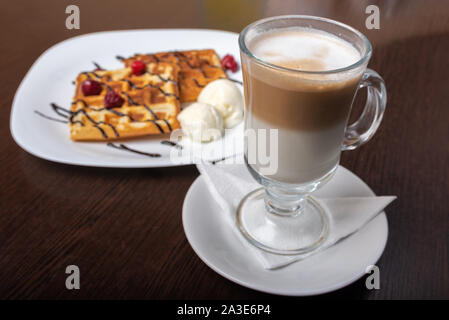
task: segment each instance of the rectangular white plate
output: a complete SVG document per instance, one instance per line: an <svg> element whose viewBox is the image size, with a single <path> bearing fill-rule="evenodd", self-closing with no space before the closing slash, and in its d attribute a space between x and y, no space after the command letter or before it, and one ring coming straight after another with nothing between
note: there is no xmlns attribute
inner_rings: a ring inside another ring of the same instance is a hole
<svg viewBox="0 0 449 320"><path fill-rule="evenodd" d="M13 101L10 125L12 135L17 144L26 151L38 157L52 161L74 165L108 167L162 167L193 163L192 157L183 155L183 161L172 161L170 155L175 148L159 143L163 140L168 140L169 136L157 136L124 141L127 146L141 151L161 154L160 158L153 158L108 147L105 142L72 142L69 137L69 129L67 124L51 121L39 116L35 111L57 118L49 104L54 103L69 109L74 92L73 81L80 72L95 69L94 62L106 69L118 69L124 66L115 56L129 57L137 53L147 53L163 51L213 48L221 58L227 54L232 54L240 65L238 42L238 34L224 31L193 29L155 29L151 30L136 30L93 33L72 38L55 45L43 53L32 66L19 86ZM216 160L243 152L243 125L241 124L225 134L224 139L201 146L201 152L207 160ZM230 78L242 81L241 70L236 73L228 73ZM189 153L184 148L183 153Z"/></svg>

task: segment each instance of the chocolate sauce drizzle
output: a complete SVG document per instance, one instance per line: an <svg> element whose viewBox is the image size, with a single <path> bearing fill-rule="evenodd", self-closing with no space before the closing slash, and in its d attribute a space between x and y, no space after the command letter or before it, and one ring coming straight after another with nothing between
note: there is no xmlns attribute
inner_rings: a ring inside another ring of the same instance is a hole
<svg viewBox="0 0 449 320"><path fill-rule="evenodd" d="M160 86L149 84L146 85L141 87L137 86L131 81L127 79L122 79L119 81L124 81L128 83L131 87L139 90L143 89L146 87L154 88L159 90L164 96L172 96L176 98L178 100L180 100L180 97L177 95L173 93L168 93L163 90ZM160 80L164 82L168 82L170 81L169 79L165 79L159 76ZM154 74L147 72L148 73L152 75L156 75L158 74Z"/></svg>
<svg viewBox="0 0 449 320"><path fill-rule="evenodd" d="M147 156L152 157L161 157L161 154L155 153L150 153L142 151L132 148L129 147L124 144L115 144L111 142L107 142L107 146L117 149L130 152ZM183 147L175 142L168 140L165 140L161 141L161 144L166 145L177 148L178 149L183 149ZM222 161L221 158L220 160L216 160L218 161Z"/></svg>
<svg viewBox="0 0 449 320"><path fill-rule="evenodd" d="M126 92L122 91L121 93L128 99L128 104L136 106L138 105Z"/></svg>
<svg viewBox="0 0 449 320"><path fill-rule="evenodd" d="M102 76L97 74L95 71L83 71L85 72L81 72L81 74L86 75L88 79L92 79L91 74L93 74L94 75L96 79L102 79Z"/></svg>
<svg viewBox="0 0 449 320"><path fill-rule="evenodd" d="M193 78L193 80L197 87L202 88L206 87L204 86L206 85L201 85L198 81L197 79Z"/></svg>
<svg viewBox="0 0 449 320"><path fill-rule="evenodd" d="M93 61L92 63L93 63L96 68L96 70L106 70L103 68L97 63Z"/></svg>
<svg viewBox="0 0 449 320"><path fill-rule="evenodd" d="M55 121L55 122L66 123L64 124L68 123L68 120L63 120L48 116L44 114L37 110L34 110L35 113L44 118L48 120Z"/></svg>
<svg viewBox="0 0 449 320"><path fill-rule="evenodd" d="M162 143L161 144L173 147L178 149L180 150L184 149L182 148L184 147L175 142L168 140L164 140L160 142Z"/></svg>
<svg viewBox="0 0 449 320"><path fill-rule="evenodd" d="M84 123L81 121L72 119L76 116L81 113L99 130L104 138L109 138L105 131L98 125L102 124L110 127L113 131L116 137L119 137L119 134L116 129L112 124L106 123L103 121L98 121L98 122L93 119L87 114L85 110L81 109L76 111L71 111L67 109L61 107L54 103L50 104L55 113L64 118L69 120L65 123L69 122L73 124L77 123L84 127ZM86 107L92 110L97 111L101 111L101 109L90 108L85 101L80 99L74 102L82 101ZM107 110L112 111L113 110Z"/></svg>
<svg viewBox="0 0 449 320"><path fill-rule="evenodd" d="M225 157L215 160L210 160L209 163L211 163L213 165L217 164L217 163L225 161L225 160L233 158L237 156L239 154L235 154L230 156Z"/></svg>
<svg viewBox="0 0 449 320"><path fill-rule="evenodd" d="M179 63L180 62L184 62L188 65L190 69L199 69L205 78L211 78L205 74L204 70L203 70L200 68L193 66L186 55L179 51L174 51L173 54ZM202 60L202 63L207 65L208 67L215 68L221 68L220 66L214 65L210 63L210 62L206 60ZM179 58L180 56L182 59L182 60Z"/></svg>
<svg viewBox="0 0 449 320"><path fill-rule="evenodd" d="M222 77L217 79L226 79L241 85L243 86L243 83L241 81L234 79ZM204 88L206 86L201 84L200 84L198 80L194 78L193 79L193 80L196 86L200 88Z"/></svg>
<svg viewBox="0 0 449 320"><path fill-rule="evenodd" d="M243 87L243 82L242 81L230 78L226 78L229 80L238 84L242 85Z"/></svg>
<svg viewBox="0 0 449 320"><path fill-rule="evenodd" d="M143 105L145 109L151 113L155 120L159 120L159 118L153 111L150 107L145 104Z"/></svg>
<svg viewBox="0 0 449 320"><path fill-rule="evenodd" d="M163 119L163 120L169 129L171 133L172 130L173 132L173 130L169 122L165 119Z"/></svg>
<svg viewBox="0 0 449 320"><path fill-rule="evenodd" d="M158 62L159 64L160 60L155 54L151 54L151 57L156 60L157 64Z"/></svg>
<svg viewBox="0 0 449 320"><path fill-rule="evenodd" d="M99 112L104 111L112 113L118 116L125 117L129 118L131 122L138 122L129 115L125 114L113 109L108 109L104 107L96 109L91 107L82 99L79 99L71 103L74 104L79 102L83 103L84 107L89 110ZM96 127L100 130L105 138L109 137L103 133L105 132L97 125L100 124L104 124L112 128L117 137L119 137L119 135L115 128L112 124L101 122L96 122L90 117L88 115L83 108L79 110L74 112L70 111L72 116L71 115L71 119L79 113L83 113L89 121L91 121L94 125ZM156 117L156 120L150 119L143 121L139 122L150 122L154 124L158 129L161 133L165 133L162 127L155 121L160 119ZM170 131L172 131L172 128L166 119L162 120L166 123ZM144 105L144 107L148 110L153 114L154 114L152 110L148 106ZM83 124L79 121L71 121L72 124L76 122ZM127 94L127 97L132 100Z"/></svg>
<svg viewBox="0 0 449 320"><path fill-rule="evenodd" d="M161 157L161 154L155 153L150 153L137 150L129 147L123 144L115 144L110 142L106 144L108 145L107 146L120 150L122 150L138 154L143 155L154 158L155 157Z"/></svg>

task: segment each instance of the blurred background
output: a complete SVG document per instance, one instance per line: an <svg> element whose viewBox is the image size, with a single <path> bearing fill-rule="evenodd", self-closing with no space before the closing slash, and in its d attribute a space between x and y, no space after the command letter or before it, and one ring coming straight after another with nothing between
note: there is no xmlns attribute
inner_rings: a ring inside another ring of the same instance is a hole
<svg viewBox="0 0 449 320"><path fill-rule="evenodd" d="M318 1L304 0L133 0L41 0L37 1L23 0L15 0L2 7L0 14L1 23L0 34L3 44L8 46L8 54L4 54L3 61L4 65L24 74L35 59L49 47L63 40L80 34L110 30L149 28L203 28L227 30L239 33L247 24L264 17L291 14L301 14L316 15L331 18L350 25L358 29L369 38L375 48L410 38L418 38L441 33L449 29L449 1L443 0L410 1L406 0L322 0ZM79 30L65 28L66 7L72 4L79 6L81 23ZM366 7L373 4L380 8L380 30L368 30L365 26L365 21L368 16L365 12Z"/></svg>
<svg viewBox="0 0 449 320"><path fill-rule="evenodd" d="M5 66L14 66L14 70L24 74L31 64L44 50L63 40L80 34L110 30L149 28L203 28L227 30L239 33L247 24L264 17L291 14L301 14L316 15L331 18L353 26L367 36L375 48L413 37L414 39L444 32L449 26L449 1L443 0L410 1L406 0L322 0L318 1L304 0L134 0L41 0L37 1L23 0L15 0L2 7L0 14L1 23L0 34L3 44L8 46L8 54L2 58ZM81 21L79 30L65 28L66 7L72 4L79 6ZM380 8L380 30L368 30L365 26L365 21L368 16L365 12L366 7L373 4ZM27 59L22 59L25 54Z"/></svg>
<svg viewBox="0 0 449 320"><path fill-rule="evenodd" d="M318 1L302 0L140 0L42 0L36 1L16 0L2 8L0 15L3 26L14 26L18 19L22 25L21 29L0 28L1 38L7 40L17 38L35 43L37 51L42 46L38 45L50 38L55 43L63 39L79 34L98 31L141 28L204 28L228 30L238 33L248 24L260 18L277 15L296 14L318 15L338 20L354 27L365 33L372 42L379 43L392 41L409 37L441 32L449 25L448 1L444 0L411 1L405 0L322 0ZM66 30L65 25L65 7L71 4L79 5L81 13L81 30ZM369 5L377 5L381 12L381 31L365 29L365 8ZM22 50L19 43L14 50ZM26 12L26 19L22 18Z"/></svg>

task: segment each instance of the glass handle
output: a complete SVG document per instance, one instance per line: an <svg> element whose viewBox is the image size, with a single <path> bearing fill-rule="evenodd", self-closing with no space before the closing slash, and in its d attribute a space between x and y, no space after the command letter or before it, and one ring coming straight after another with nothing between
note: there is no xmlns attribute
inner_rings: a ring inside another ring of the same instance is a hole
<svg viewBox="0 0 449 320"><path fill-rule="evenodd" d="M352 150L369 141L376 131L380 124L386 107L387 95L384 81L380 75L371 69L367 69L363 76L358 88L357 91L363 88L367 87L367 100L362 113L359 119L351 125L347 126L343 143L342 150Z"/></svg>

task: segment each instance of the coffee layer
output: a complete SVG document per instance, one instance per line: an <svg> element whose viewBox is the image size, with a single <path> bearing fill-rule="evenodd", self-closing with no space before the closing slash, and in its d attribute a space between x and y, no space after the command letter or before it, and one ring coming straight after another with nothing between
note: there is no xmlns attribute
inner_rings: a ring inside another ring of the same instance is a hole
<svg viewBox="0 0 449 320"><path fill-rule="evenodd" d="M292 130L300 130L305 131L325 129L346 122L348 116L350 111L352 100L359 80L348 81L344 86L340 82L336 85L328 84L319 87L322 90L310 90L309 85L304 86L303 88L299 87L295 90L291 88L280 88L250 75L246 80L250 87L251 92L246 95L249 98L246 104L250 113L277 128L286 128Z"/></svg>

